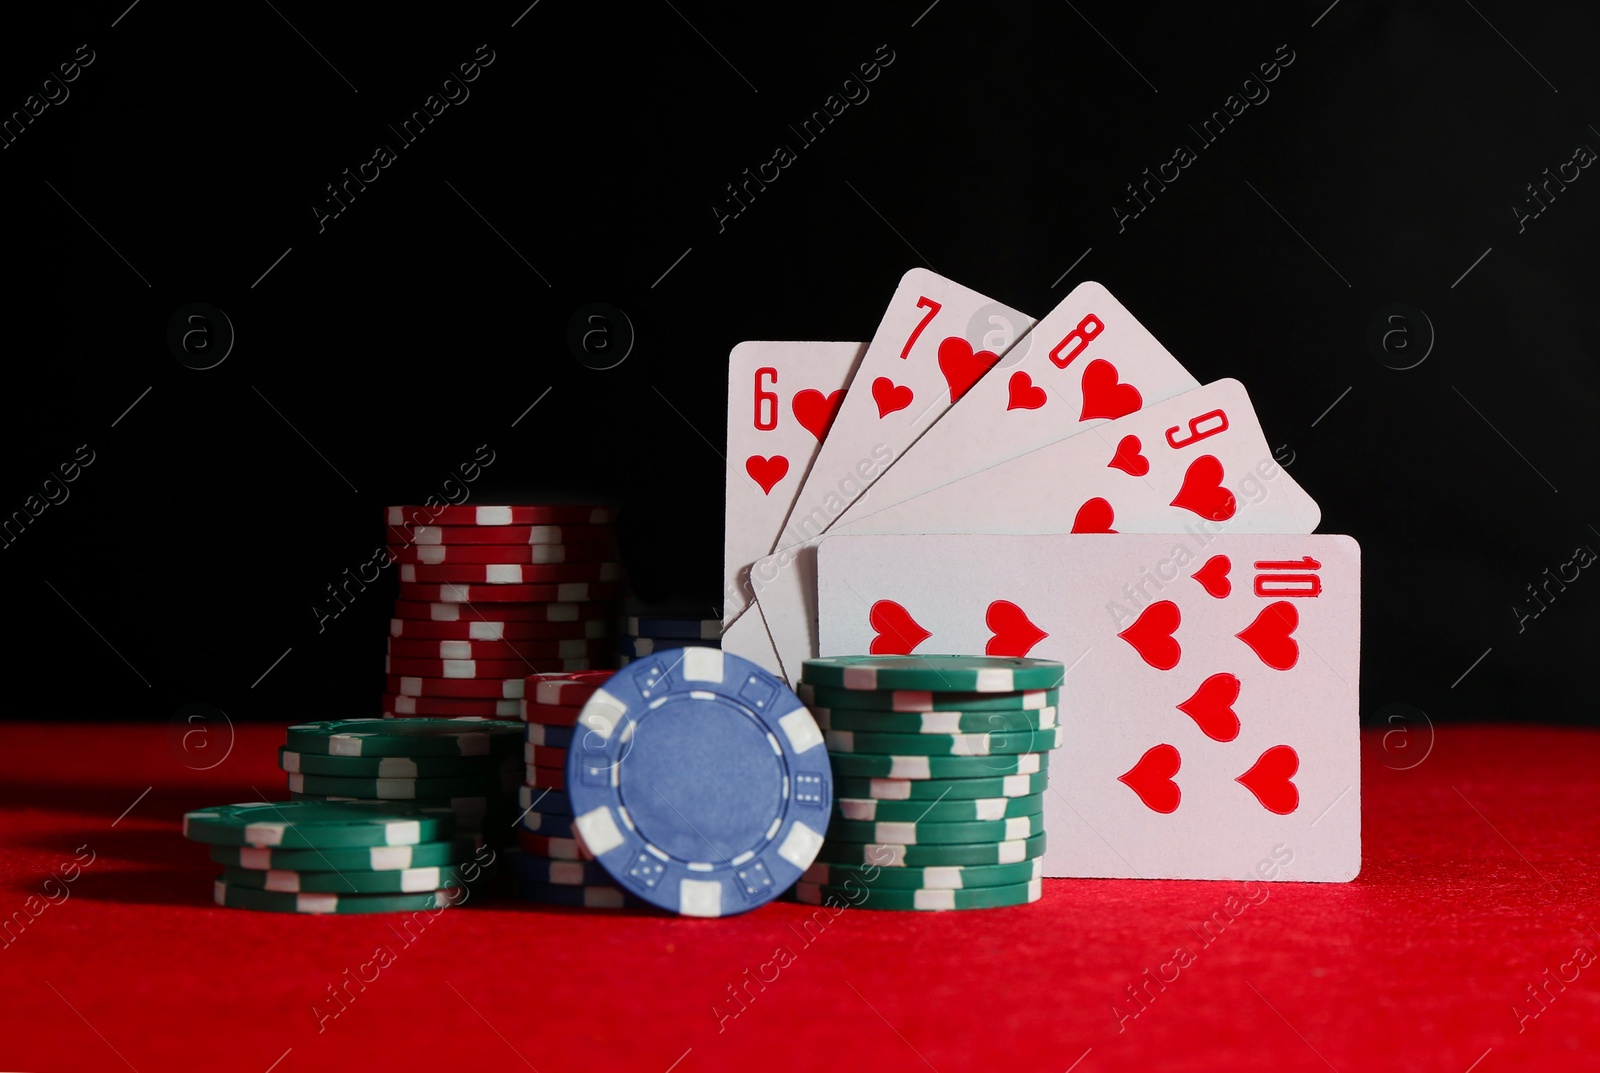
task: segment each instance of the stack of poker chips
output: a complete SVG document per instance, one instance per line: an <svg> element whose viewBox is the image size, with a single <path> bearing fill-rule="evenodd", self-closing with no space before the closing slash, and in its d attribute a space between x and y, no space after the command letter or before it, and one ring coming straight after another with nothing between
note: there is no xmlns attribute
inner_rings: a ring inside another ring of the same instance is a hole
<svg viewBox="0 0 1600 1073"><path fill-rule="evenodd" d="M1057 707L1064 672L1061 663L1043 660L933 655L929 656L848 656L806 660L800 693L823 731L834 776L834 812L818 859L795 887L796 899L810 904L881 909L922 910L995 908L1035 902L1042 896L1043 817L1049 753L1061 743Z"/></svg>
<svg viewBox="0 0 1600 1073"><path fill-rule="evenodd" d="M184 836L209 845L212 860L224 866L224 874L214 882L213 898L221 906L267 911L321 914L427 911L460 904L491 862L472 839L453 835L455 819L448 810L419 808L393 803L335 803L307 800L282 802L251 802L196 810L184 816Z"/></svg>
<svg viewBox="0 0 1600 1073"><path fill-rule="evenodd" d="M387 686L383 698L383 715L515 717L525 675L542 671L579 670L608 665L614 646L610 631L623 585L609 509L584 505L458 506L390 506L385 513L388 552L398 564L399 587L386 658Z"/></svg>
<svg viewBox="0 0 1600 1073"><path fill-rule="evenodd" d="M432 718L341 720L289 726L287 746L280 750L280 766L286 773L292 801L352 802L442 809L452 815L454 832L476 836L493 849L512 841L520 770L515 755L522 738L517 722L476 717Z"/></svg>
<svg viewBox="0 0 1600 1073"><path fill-rule="evenodd" d="M709 615L686 614L642 614L628 617L625 622L625 632L618 642L618 666L627 666L632 660L664 650L691 646L719 648L722 626L720 619Z"/></svg>
<svg viewBox="0 0 1600 1073"><path fill-rule="evenodd" d="M525 784L520 791L521 814L517 822L518 853L510 857L507 865L516 895L530 901L593 908L622 908L628 901L601 865L591 859L573 832L573 814L566 783L568 754L583 707L612 674L610 670L528 676L520 707L525 726Z"/></svg>

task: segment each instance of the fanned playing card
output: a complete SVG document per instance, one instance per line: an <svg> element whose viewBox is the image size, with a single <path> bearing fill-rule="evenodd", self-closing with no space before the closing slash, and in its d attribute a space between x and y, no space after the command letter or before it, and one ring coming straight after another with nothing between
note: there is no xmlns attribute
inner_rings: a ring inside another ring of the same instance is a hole
<svg viewBox="0 0 1600 1073"><path fill-rule="evenodd" d="M1175 535L925 535L829 537L819 547L820 642L822 655L896 651L1031 656L1059 660L1068 668L1058 711L1065 739L1052 760L1045 814L1049 833L1045 876L1064 877L1349 881L1360 869L1359 683L1360 552L1353 538L1329 535L1217 535L1200 532Z"/></svg>
<svg viewBox="0 0 1600 1073"><path fill-rule="evenodd" d="M1320 520L1320 508L1274 460L1243 385L1229 378L1195 389L874 512L852 511L831 533L978 533L1239 532L1308 533Z"/></svg>
<svg viewBox="0 0 1600 1073"><path fill-rule="evenodd" d="M765 624L791 682L798 672L785 655L803 657L813 649L814 572L809 569L810 555L797 552L822 532L875 480L990 370L1033 319L926 269L912 269L901 280L850 385L831 432L818 453L786 519L770 546L774 554L758 562L749 573L751 585L765 613L769 599L783 603L783 613L765 615Z"/></svg>
<svg viewBox="0 0 1600 1073"><path fill-rule="evenodd" d="M723 625L727 628L743 614L752 600L745 575L750 563L771 551L773 535L783 522L838 412L866 344L851 342L801 342L747 341L732 349L729 359L725 509Z"/></svg>

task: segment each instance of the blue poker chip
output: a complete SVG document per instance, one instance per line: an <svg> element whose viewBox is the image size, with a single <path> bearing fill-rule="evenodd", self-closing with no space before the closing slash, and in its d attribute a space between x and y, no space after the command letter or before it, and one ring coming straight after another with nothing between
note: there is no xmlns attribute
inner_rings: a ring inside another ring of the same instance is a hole
<svg viewBox="0 0 1600 1073"><path fill-rule="evenodd" d="M522 814L517 821L520 828L532 833L563 838L572 838L573 817L569 815L536 811L527 811Z"/></svg>
<svg viewBox="0 0 1600 1073"><path fill-rule="evenodd" d="M831 773L822 735L809 711L781 680L747 660L714 648L688 647L642 657L612 677L588 701L577 720L584 731L569 750L566 777L578 835L620 888L648 902L688 916L719 917L742 913L770 901L794 884L819 853L832 804Z"/></svg>
<svg viewBox="0 0 1600 1073"><path fill-rule="evenodd" d="M627 634L634 637L664 638L679 638L691 640L719 640L723 629L718 618L687 615L646 615L628 617L626 625Z"/></svg>
<svg viewBox="0 0 1600 1073"><path fill-rule="evenodd" d="M692 639L665 637L660 638L645 636L627 636L619 638L617 647L620 654L633 659L659 652L691 646L705 646L707 642ZM720 647L720 641L712 641L708 643L712 647Z"/></svg>
<svg viewBox="0 0 1600 1073"><path fill-rule="evenodd" d="M565 886L613 885L611 878L600 865L592 861L562 860L541 857L521 852L508 852L505 856L506 868L514 881Z"/></svg>
<svg viewBox="0 0 1600 1073"><path fill-rule="evenodd" d="M524 812L531 810L546 814L572 815L570 797L561 791L525 785L519 788L518 809Z"/></svg>
<svg viewBox="0 0 1600 1073"><path fill-rule="evenodd" d="M543 724L531 721L526 724L526 741L534 745L557 748L568 748L573 736L573 728L565 726Z"/></svg>

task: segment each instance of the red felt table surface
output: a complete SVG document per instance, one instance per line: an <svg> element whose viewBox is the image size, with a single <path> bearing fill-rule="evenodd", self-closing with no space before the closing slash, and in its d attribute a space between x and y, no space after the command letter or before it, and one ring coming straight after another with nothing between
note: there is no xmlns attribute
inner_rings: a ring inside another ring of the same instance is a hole
<svg viewBox="0 0 1600 1073"><path fill-rule="evenodd" d="M1364 744L1365 868L1351 885L1269 884L1205 945L1192 929L1241 893L1239 883L1046 880L1043 902L1015 909L930 915L850 909L804 926L817 910L785 902L722 921L555 909L488 897L449 911L407 941L390 928L397 918L292 916L223 909L210 903L214 865L178 832L181 813L203 805L286 796L274 759L282 728L240 726L226 761L193 771L163 725L33 724L0 729L0 907L14 929L0 955L0 1067L9 1070L469 1070L809 1071L826 1068L954 1073L1092 1073L1134 1069L1499 1071L1580 1066L1600 1052L1600 903L1596 903L1598 734L1570 730L1442 727L1424 760L1426 732L1403 750L1370 734ZM81 847L95 859L48 905L44 881ZM359 973L372 979L341 1007L327 996ZM1194 954L1186 968L1170 963L1180 945ZM1147 1002L1141 1010L1126 991L1143 983Z"/></svg>

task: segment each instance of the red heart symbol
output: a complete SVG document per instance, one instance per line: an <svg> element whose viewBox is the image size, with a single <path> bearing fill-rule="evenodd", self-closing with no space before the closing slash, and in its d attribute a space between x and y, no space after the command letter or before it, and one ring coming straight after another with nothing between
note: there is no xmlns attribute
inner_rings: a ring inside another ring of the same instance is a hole
<svg viewBox="0 0 1600 1073"><path fill-rule="evenodd" d="M1268 667L1282 671L1293 668L1298 660L1299 651L1298 644L1291 635L1298 626L1298 611L1292 603L1280 600L1266 606L1251 624L1235 635L1255 652Z"/></svg>
<svg viewBox="0 0 1600 1073"><path fill-rule="evenodd" d="M913 392L909 387L897 386L887 377L878 377L872 384L872 395L878 407L880 419L891 413L904 409L910 405L913 399Z"/></svg>
<svg viewBox="0 0 1600 1073"><path fill-rule="evenodd" d="M1084 502L1077 511L1070 532L1075 533L1116 533L1110 526L1114 520L1114 510L1108 501L1100 497L1094 497Z"/></svg>
<svg viewBox="0 0 1600 1073"><path fill-rule="evenodd" d="M1118 383L1118 371L1112 363L1103 359L1095 359L1085 368L1081 382L1083 403L1080 420L1085 421L1096 418L1115 419L1136 411L1142 406L1142 397L1137 389L1130 384Z"/></svg>
<svg viewBox="0 0 1600 1073"><path fill-rule="evenodd" d="M1131 788L1146 806L1157 813L1170 814L1176 810L1181 800L1181 791L1172 778L1181 768L1181 756L1172 745L1163 743L1150 748L1129 771L1118 777L1118 780Z"/></svg>
<svg viewBox="0 0 1600 1073"><path fill-rule="evenodd" d="M909 654L931 635L921 627L904 607L896 602L887 600L878 600L869 611L869 623L876 632L868 651L873 654Z"/></svg>
<svg viewBox="0 0 1600 1073"><path fill-rule="evenodd" d="M1138 437L1130 434L1123 437L1119 442L1108 468L1117 468L1134 477L1146 476L1150 468L1149 460L1141 453L1142 445Z"/></svg>
<svg viewBox="0 0 1600 1073"><path fill-rule="evenodd" d="M1231 582L1228 576L1231 566L1231 561L1227 555L1216 555L1209 558L1198 571L1191 575L1211 597L1221 599L1227 597L1231 591Z"/></svg>
<svg viewBox="0 0 1600 1073"><path fill-rule="evenodd" d="M1240 721L1232 708L1240 693L1240 680L1232 673L1220 672L1206 678L1191 697L1175 706L1181 711L1190 716L1205 734L1216 741L1225 742L1235 740L1240 730Z"/></svg>
<svg viewBox="0 0 1600 1073"><path fill-rule="evenodd" d="M746 459L745 467L748 475L760 486L765 494L770 494L772 489L789 471L789 463L786 457L780 455L768 458L760 455L753 455Z"/></svg>
<svg viewBox="0 0 1600 1073"><path fill-rule="evenodd" d="M1047 632L1039 629L1017 604L1003 600L995 600L989 605L986 615L986 625L994 635L986 644L986 654L992 656L1023 657L1040 641L1049 636Z"/></svg>
<svg viewBox="0 0 1600 1073"><path fill-rule="evenodd" d="M1032 383L1031 377L1027 372L1020 371L1013 373L1008 383L1009 397L1007 410L1018 409L1037 409L1043 406L1047 400L1046 391Z"/></svg>
<svg viewBox="0 0 1600 1073"><path fill-rule="evenodd" d="M970 344L963 338L957 336L947 338L940 343L938 350L938 364L948 384L952 405L960 399L999 359L995 353L986 350L974 353Z"/></svg>
<svg viewBox="0 0 1600 1073"><path fill-rule="evenodd" d="M797 421L820 442L824 439L843 399L845 390L841 388L827 395L816 389L804 389L795 394L791 403L793 413Z"/></svg>
<svg viewBox="0 0 1600 1073"><path fill-rule="evenodd" d="M1181 614L1177 605L1171 601L1163 600L1147 606L1132 625L1117 635L1129 643L1147 664L1160 670L1169 670L1176 666L1181 656L1181 647L1172 635L1181 622Z"/></svg>
<svg viewBox="0 0 1600 1073"><path fill-rule="evenodd" d="M1204 519L1221 522L1230 519L1236 511L1236 498L1232 492L1221 486L1223 466L1215 456L1201 455L1188 466L1181 488L1171 505L1192 511Z"/></svg>
<svg viewBox="0 0 1600 1073"><path fill-rule="evenodd" d="M1299 768L1298 755L1294 749L1286 745L1276 745L1263 752L1253 766L1235 780L1248 789L1267 810L1279 815L1287 815L1298 809L1299 799L1298 789L1291 780Z"/></svg>

